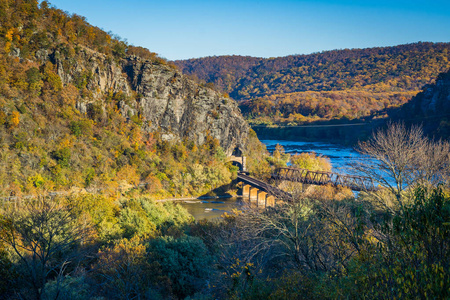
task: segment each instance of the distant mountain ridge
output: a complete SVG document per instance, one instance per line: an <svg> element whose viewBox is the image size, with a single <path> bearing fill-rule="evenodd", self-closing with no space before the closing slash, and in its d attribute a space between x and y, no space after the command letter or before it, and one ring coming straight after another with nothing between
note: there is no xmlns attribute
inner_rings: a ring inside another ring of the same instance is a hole
<svg viewBox="0 0 450 300"><path fill-rule="evenodd" d="M237 100L244 115L251 124L294 126L318 121L339 120L349 120L368 117L383 118L387 117L387 111L405 104L427 84L432 84L437 76L450 69L450 43L440 43L421 42L391 47L381 47L361 49L349 49L328 51L306 55L295 55L267 59L263 58L236 56L223 56L209 57L173 62L184 72L204 82L211 82Z"/></svg>
<svg viewBox="0 0 450 300"><path fill-rule="evenodd" d="M222 56L173 61L184 73L197 76L201 80L213 83L238 100L267 96L269 95L307 91L325 91L355 89L363 87L380 89L380 84L384 84L383 91L406 91L419 90L423 85L427 84L440 73L450 68L450 43L440 43L421 42L390 47L381 47L361 49L349 49L328 51L306 55L295 55L273 58L261 58L237 56Z"/></svg>

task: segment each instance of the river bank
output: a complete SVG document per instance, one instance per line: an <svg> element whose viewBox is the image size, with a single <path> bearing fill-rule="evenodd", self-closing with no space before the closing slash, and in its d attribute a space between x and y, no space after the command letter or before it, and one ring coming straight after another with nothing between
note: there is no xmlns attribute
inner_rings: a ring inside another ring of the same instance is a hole
<svg viewBox="0 0 450 300"><path fill-rule="evenodd" d="M271 140L275 139L280 140L294 141L325 142L349 146L356 145L359 140L367 140L371 135L374 129L382 125L385 121L373 121L371 122L348 122L345 124L341 124L333 122L324 122L307 125L293 126L276 126L254 125L251 126L260 140Z"/></svg>
<svg viewBox="0 0 450 300"><path fill-rule="evenodd" d="M192 197L174 198L169 198L156 200L156 202L165 202L178 201L197 200L205 200L216 199L233 198L233 196L229 195L221 195L219 196L208 196Z"/></svg>

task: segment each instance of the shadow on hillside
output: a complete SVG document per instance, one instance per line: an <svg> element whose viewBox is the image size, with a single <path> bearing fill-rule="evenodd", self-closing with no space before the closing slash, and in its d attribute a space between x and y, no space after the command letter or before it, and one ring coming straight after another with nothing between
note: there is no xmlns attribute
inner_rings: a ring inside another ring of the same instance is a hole
<svg viewBox="0 0 450 300"><path fill-rule="evenodd" d="M237 181L235 178L233 181L228 184L218 187L200 196L199 198L207 198L214 197L227 198L236 197L238 188L236 187Z"/></svg>

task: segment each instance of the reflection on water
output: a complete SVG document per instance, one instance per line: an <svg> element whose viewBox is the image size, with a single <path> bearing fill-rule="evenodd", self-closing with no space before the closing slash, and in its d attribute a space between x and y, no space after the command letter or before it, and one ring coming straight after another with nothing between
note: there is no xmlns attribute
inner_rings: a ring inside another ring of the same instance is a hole
<svg viewBox="0 0 450 300"><path fill-rule="evenodd" d="M200 220L205 219L210 220L219 219L224 212L230 213L233 209L239 209L242 203L240 198L221 198L219 199L197 200L188 200L180 201L179 204L186 208L191 215L193 215L196 220Z"/></svg>

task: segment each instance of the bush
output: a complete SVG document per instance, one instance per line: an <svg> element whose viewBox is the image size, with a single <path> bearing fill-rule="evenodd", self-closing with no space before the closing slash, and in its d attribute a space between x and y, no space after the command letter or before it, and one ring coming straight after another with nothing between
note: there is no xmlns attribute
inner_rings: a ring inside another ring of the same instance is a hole
<svg viewBox="0 0 450 300"><path fill-rule="evenodd" d="M150 242L149 247L149 258L151 262L160 264L162 274L166 274L171 282L171 287L175 295L181 299L200 291L206 286L206 280L210 277L212 258L208 252L206 247L201 238L186 236L176 239L172 237L160 237Z"/></svg>
<svg viewBox="0 0 450 300"><path fill-rule="evenodd" d="M55 151L53 151L52 156L58 163L61 167L69 167L69 162L71 155L71 149L66 147Z"/></svg>
<svg viewBox="0 0 450 300"><path fill-rule="evenodd" d="M85 281L84 276L76 277L72 277L68 275L61 279L59 278L55 280L47 282L45 289L45 294L42 298L44 299L77 300L89 299L91 289L89 285Z"/></svg>
<svg viewBox="0 0 450 300"><path fill-rule="evenodd" d="M448 271L450 267L450 198L443 193L440 188L430 191L421 188L416 191L413 201L403 207L392 217L388 217L376 227L382 235L378 246L359 256L350 270L349 285L354 290L353 283L370 297L378 299L384 298L427 299L448 299L450 295L450 275Z"/></svg>
<svg viewBox="0 0 450 300"><path fill-rule="evenodd" d="M15 281L17 278L17 274L14 272L13 265L6 250L5 251L0 243L0 299L9 299L12 295Z"/></svg>
<svg viewBox="0 0 450 300"><path fill-rule="evenodd" d="M328 158L320 156L318 156L314 153L299 153L301 154L296 154L292 156L291 155L291 160L290 160L292 164L293 165L299 168L306 169L313 171L324 171L328 172L331 171L331 164Z"/></svg>

